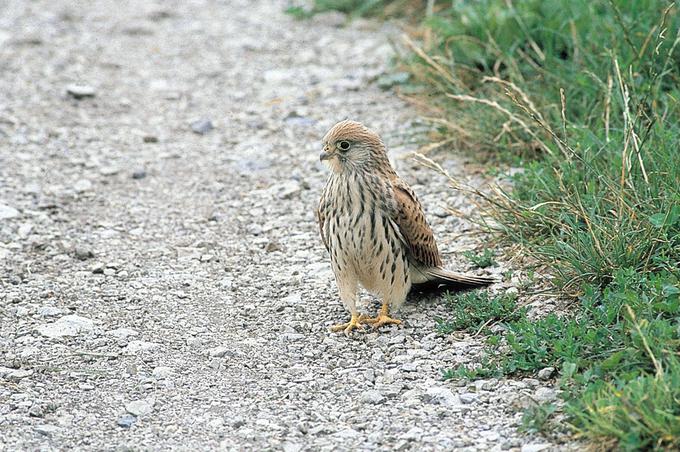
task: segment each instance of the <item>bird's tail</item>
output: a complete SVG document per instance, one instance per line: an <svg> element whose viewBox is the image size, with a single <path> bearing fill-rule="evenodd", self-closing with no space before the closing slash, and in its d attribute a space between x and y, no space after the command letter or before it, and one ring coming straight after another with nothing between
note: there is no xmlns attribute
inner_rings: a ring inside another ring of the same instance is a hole
<svg viewBox="0 0 680 452"><path fill-rule="evenodd" d="M416 284L428 286L449 288L455 290L463 290L486 286L498 281L493 278L466 274L457 273L433 267L432 268L420 269L419 273L425 277L420 281L414 281Z"/></svg>

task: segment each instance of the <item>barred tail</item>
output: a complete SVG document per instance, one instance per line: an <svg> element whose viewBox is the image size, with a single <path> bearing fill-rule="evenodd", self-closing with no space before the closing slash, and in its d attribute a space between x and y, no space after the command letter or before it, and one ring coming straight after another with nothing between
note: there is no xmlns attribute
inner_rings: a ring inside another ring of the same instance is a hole
<svg viewBox="0 0 680 452"><path fill-rule="evenodd" d="M444 286L451 289L458 290L472 289L473 288L487 286L497 281L496 279L487 277L452 272L438 268L421 268L417 270L421 278L415 278L414 283L430 286Z"/></svg>

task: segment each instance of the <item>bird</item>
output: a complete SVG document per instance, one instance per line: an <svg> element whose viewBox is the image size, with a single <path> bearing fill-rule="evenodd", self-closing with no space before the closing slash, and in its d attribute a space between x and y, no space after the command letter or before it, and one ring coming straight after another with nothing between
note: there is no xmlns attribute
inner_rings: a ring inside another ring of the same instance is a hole
<svg viewBox="0 0 680 452"><path fill-rule="evenodd" d="M344 119L332 127L324 136L322 142L323 148L319 158L330 168L330 173L322 193L316 213L322 241L329 255L341 302L352 316L348 322L332 326L331 331L349 334L356 329L363 329L366 324L375 328L392 324L399 325L402 321L391 316L404 302L413 285L443 285L460 290L489 285L495 281L491 278L457 273L445 270L432 230L425 217L423 209L414 191L394 170L389 160L386 147L379 135L359 122ZM359 285L382 299L381 307L375 318L358 313L356 305Z"/></svg>

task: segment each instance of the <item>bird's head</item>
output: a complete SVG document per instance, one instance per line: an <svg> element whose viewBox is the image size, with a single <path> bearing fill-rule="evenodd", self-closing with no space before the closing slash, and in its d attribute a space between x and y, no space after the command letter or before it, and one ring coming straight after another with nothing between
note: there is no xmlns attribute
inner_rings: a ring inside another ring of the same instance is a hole
<svg viewBox="0 0 680 452"><path fill-rule="evenodd" d="M391 168L387 157L385 145L377 134L359 122L344 120L333 126L326 134L323 139L323 149L319 160L327 162L333 171L337 173L352 171L364 171L384 167Z"/></svg>

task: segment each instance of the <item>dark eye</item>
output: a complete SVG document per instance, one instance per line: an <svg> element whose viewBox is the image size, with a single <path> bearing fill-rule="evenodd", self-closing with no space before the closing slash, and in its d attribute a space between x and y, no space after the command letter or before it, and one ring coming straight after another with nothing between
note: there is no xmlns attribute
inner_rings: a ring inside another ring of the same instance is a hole
<svg viewBox="0 0 680 452"><path fill-rule="evenodd" d="M350 145L351 147L350 142L342 140L344 141L339 141L337 144L338 149L342 151L346 151L350 149Z"/></svg>

